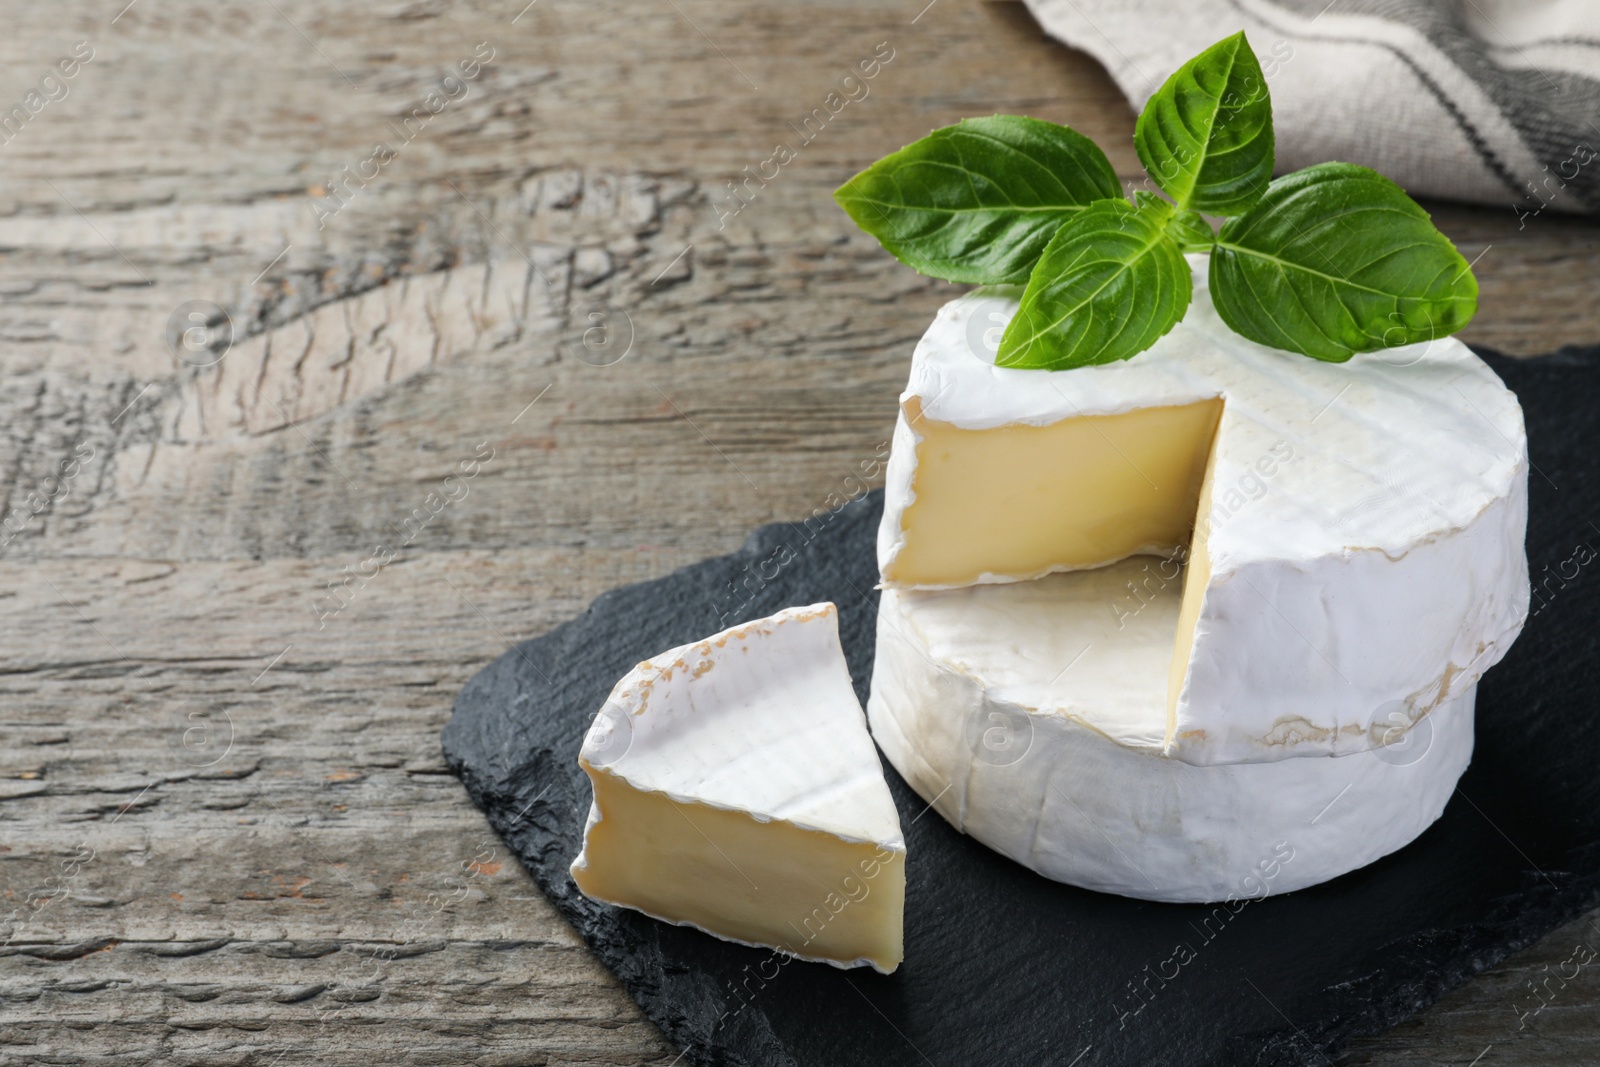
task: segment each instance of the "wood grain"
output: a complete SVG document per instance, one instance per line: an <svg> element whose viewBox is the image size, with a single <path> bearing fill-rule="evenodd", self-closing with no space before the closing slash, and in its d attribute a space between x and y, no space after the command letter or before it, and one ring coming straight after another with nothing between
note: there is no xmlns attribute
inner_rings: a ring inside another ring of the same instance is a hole
<svg viewBox="0 0 1600 1067"><path fill-rule="evenodd" d="M553 627L601 592L733 548L752 526L825 508L887 437L910 348L950 288L892 263L831 204L831 188L884 151L962 116L1014 110L1070 123L1106 145L1121 174L1135 174L1130 110L1094 63L1043 38L1020 5L962 2L718 7L703 0L369 5L122 2L2 6L0 114L84 40L94 57L0 148L0 482L10 516L0 570L0 1058L19 1062L669 1064L678 1057L555 915L444 770L436 740L458 686L511 643ZM1591 914L1345 1057L1358 1064L1582 1062L1600 1057L1600 984L1587 971L1529 1018L1530 992L1582 942L1600 944ZM1478 264L1484 303L1468 339L1521 354L1600 338L1594 222L1434 204L1439 223ZM226 308L233 340L176 359L165 339L170 315L191 300ZM801 133L852 67L884 43L894 52L859 99ZM799 149L775 179L728 193L781 142ZM443 83L479 46L494 50L474 78ZM382 141L394 151L373 177L367 162Z"/></svg>

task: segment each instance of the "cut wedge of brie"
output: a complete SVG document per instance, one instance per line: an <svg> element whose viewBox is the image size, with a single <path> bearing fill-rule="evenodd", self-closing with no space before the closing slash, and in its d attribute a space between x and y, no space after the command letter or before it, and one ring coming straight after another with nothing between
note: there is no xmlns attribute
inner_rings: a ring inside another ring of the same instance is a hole
<svg viewBox="0 0 1600 1067"><path fill-rule="evenodd" d="M983 289L946 305L917 347L891 450L878 554L885 588L926 590L1022 581L1055 572L1097 567L1144 552L1188 557L1185 589L1163 680L1164 722L1153 725L1161 752L1194 764L1220 764L1355 752L1373 747L1368 725L1381 707L1412 723L1464 696L1518 635L1530 602L1525 552L1527 449L1520 406L1491 370L1459 341L1449 337L1329 364L1254 344L1227 329L1210 305L1203 257L1192 257L1196 292L1186 318L1150 349L1127 362L1056 372L995 367L992 345L1016 308L1014 289ZM1125 609L1121 596L1093 611Z"/></svg>
<svg viewBox="0 0 1600 1067"><path fill-rule="evenodd" d="M870 965L887 974L901 962L906 843L840 647L835 606L824 603L780 612L661 654L638 666L618 683L586 738L579 758L593 785L594 799L572 877L585 896L728 939L842 967Z"/></svg>
<svg viewBox="0 0 1600 1067"><path fill-rule="evenodd" d="M1161 901L1239 900L1298 889L1358 868L1408 843L1438 817L1472 755L1474 685L1435 708L1415 727L1387 708L1366 726L1378 748L1361 753L1200 766L1164 756L1166 669L1180 613L1180 579L1168 576L1158 561L1130 559L1098 569L1053 575L1035 581L939 591L885 590L881 599L869 716L873 735L910 785L958 829L1047 877L1090 889ZM1136 609L1114 614L1131 583L1143 593Z"/></svg>

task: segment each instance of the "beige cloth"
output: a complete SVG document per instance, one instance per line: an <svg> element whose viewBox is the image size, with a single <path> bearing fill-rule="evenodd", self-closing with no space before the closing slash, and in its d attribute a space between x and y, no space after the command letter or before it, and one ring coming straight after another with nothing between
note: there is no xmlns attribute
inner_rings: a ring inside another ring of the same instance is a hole
<svg viewBox="0 0 1600 1067"><path fill-rule="evenodd" d="M1197 0L1025 0L1048 33L1104 63L1136 109L1183 61L1242 27L1261 62L1273 99L1278 173L1331 159L1363 164L1390 176L1413 194L1496 205L1517 213L1523 224L1543 211L1600 211L1600 0Z"/></svg>

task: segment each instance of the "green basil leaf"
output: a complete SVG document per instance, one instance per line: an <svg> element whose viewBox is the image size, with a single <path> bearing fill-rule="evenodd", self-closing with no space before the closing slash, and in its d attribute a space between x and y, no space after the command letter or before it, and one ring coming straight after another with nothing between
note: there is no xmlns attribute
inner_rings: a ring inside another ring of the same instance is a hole
<svg viewBox="0 0 1600 1067"><path fill-rule="evenodd" d="M1137 207L1124 200L1106 200L1089 206L1059 228L1031 275L1017 312L1002 336L995 364L1004 367L1060 369L1125 360L1150 347L1183 317L1193 292L1189 264L1165 228L1173 215L1172 204L1153 198Z"/></svg>
<svg viewBox="0 0 1600 1067"><path fill-rule="evenodd" d="M1062 222L1095 201L1121 196L1121 184L1105 155L1091 140L1066 127L1031 118L997 115L942 128L874 164L839 187L834 198L856 223L905 264L928 276L963 283L1023 282Z"/></svg>
<svg viewBox="0 0 1600 1067"><path fill-rule="evenodd" d="M1135 143L1138 156L1151 177L1181 207L1218 215L1237 215L1258 201L1271 177L1274 163L1274 141L1270 96L1258 61L1242 31L1215 44L1179 68L1147 102L1136 124Z"/></svg>
<svg viewBox="0 0 1600 1067"><path fill-rule="evenodd" d="M1218 313L1235 332L1260 343L1332 362L1347 361L1353 354L1448 336L1465 326L1475 314L1478 288L1467 261L1398 185L1369 168L1344 163L1326 163L1301 170L1272 182L1260 204L1223 225L1210 264L1210 289Z"/></svg>

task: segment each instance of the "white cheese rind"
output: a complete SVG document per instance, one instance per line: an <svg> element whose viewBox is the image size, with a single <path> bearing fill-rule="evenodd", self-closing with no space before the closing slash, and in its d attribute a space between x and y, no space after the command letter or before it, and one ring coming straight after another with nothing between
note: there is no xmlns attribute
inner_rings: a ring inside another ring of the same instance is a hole
<svg viewBox="0 0 1600 1067"><path fill-rule="evenodd" d="M1473 689L1485 670L1499 661L1520 632L1529 600L1523 540L1526 521L1526 480L1519 480L1507 497L1490 504L1479 522L1443 533L1396 558L1376 549L1353 551L1313 563L1272 560L1241 562L1214 576L1207 586L1176 714L1171 750L1181 758L1199 764L1281 759L1293 756L1361 752L1375 744L1367 725L1374 708L1385 706L1412 722Z"/></svg>
<svg viewBox="0 0 1600 1067"><path fill-rule="evenodd" d="M843 657L833 603L787 609L651 657L618 682L583 744L581 760L620 778L637 790L664 793L675 800L747 813L760 821L781 820L802 828L904 852L905 845L898 818Z"/></svg>
<svg viewBox="0 0 1600 1067"><path fill-rule="evenodd" d="M1530 596L1525 552L1527 447L1520 406L1490 369L1454 337L1355 357L1346 364L1328 364L1251 343L1228 330L1210 304L1203 257L1192 257L1196 291L1186 318L1151 349L1124 363L1055 372L996 368L981 340L1015 313L1015 289L980 290L946 305L918 345L903 402L916 401L922 418L974 431L1224 398L1216 444L1209 514L1197 517L1207 537L1211 573L1166 742L1166 753L1202 766L1362 751L1373 743L1362 727L1373 708L1391 704L1410 720L1461 696L1506 652L1526 618ZM917 433L902 410L893 438L878 545L880 568L887 568L906 544L902 518L914 499ZM1263 480L1259 465L1276 450L1293 453ZM1018 581L1038 576L983 574L977 583Z"/></svg>
<svg viewBox="0 0 1600 1067"><path fill-rule="evenodd" d="M1390 707L1369 708L1370 731L1381 747L1350 755L1199 766L1160 754L1164 665L1178 611L1175 589L1117 624L1107 594L1142 565L1131 561L1107 568L1012 584L938 592L884 591L880 606L876 660L868 715L877 744L910 785L955 827L1046 877L1091 889L1151 900L1197 902L1288 892L1359 868L1411 841L1438 817L1472 755L1475 686L1438 705L1408 730Z"/></svg>

